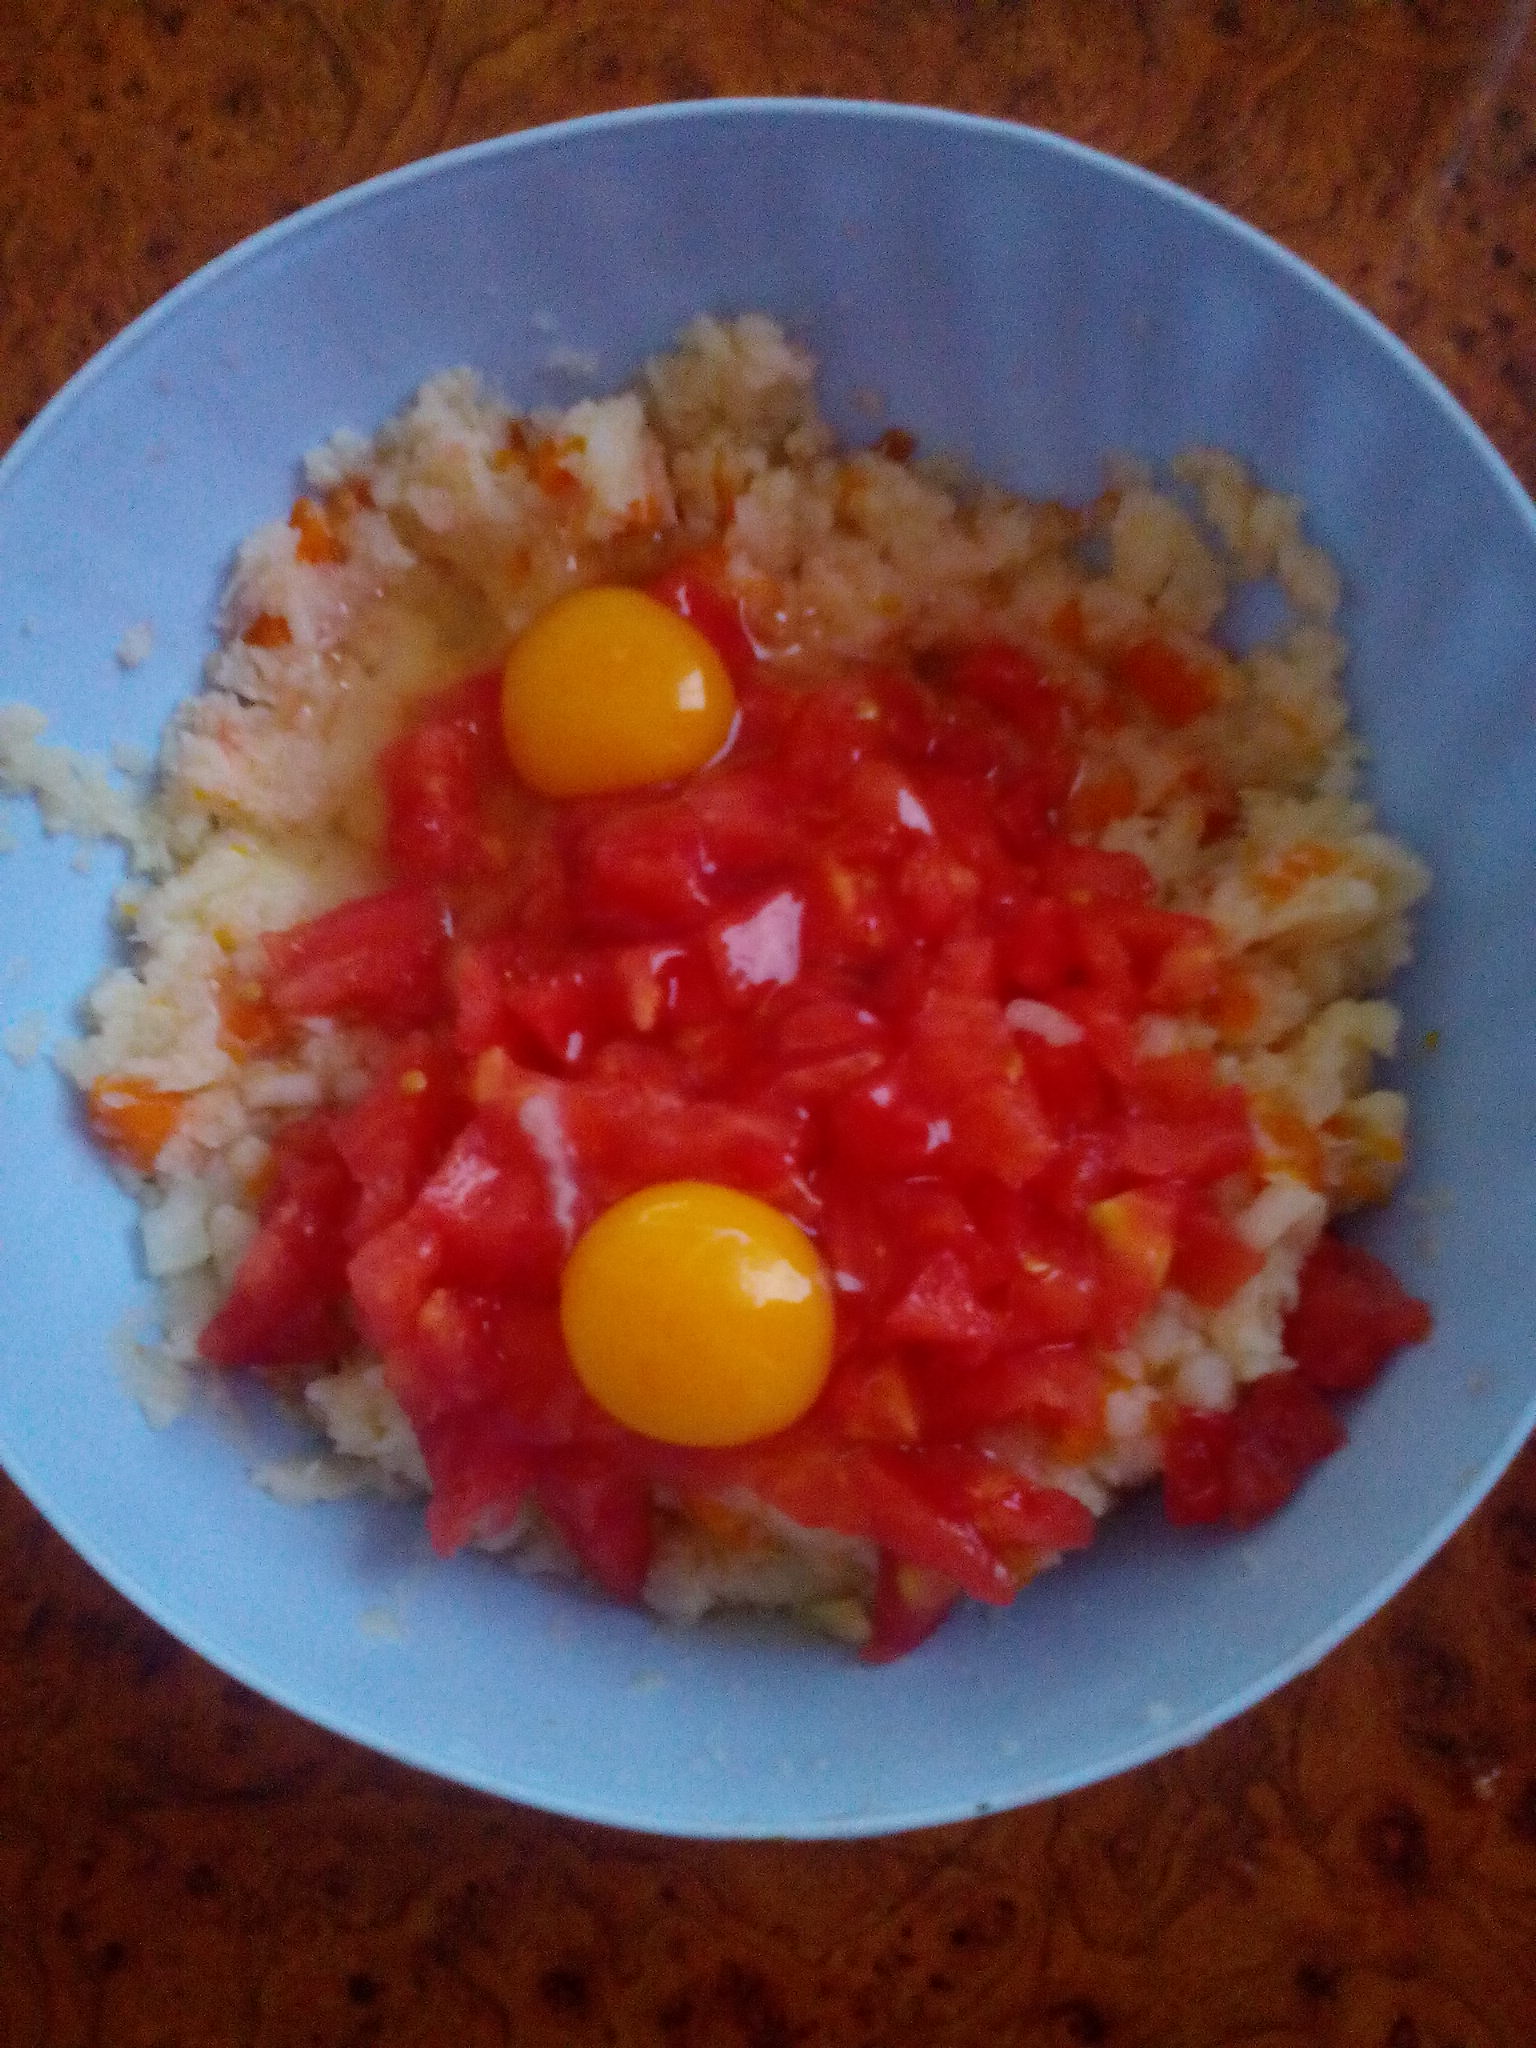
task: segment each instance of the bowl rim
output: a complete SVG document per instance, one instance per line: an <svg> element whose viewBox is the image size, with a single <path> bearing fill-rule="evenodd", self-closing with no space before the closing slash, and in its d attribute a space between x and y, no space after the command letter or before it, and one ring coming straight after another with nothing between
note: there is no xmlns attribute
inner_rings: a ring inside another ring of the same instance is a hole
<svg viewBox="0 0 1536 2048"><path fill-rule="evenodd" d="M85 361L41 407L0 457L0 489L60 414L194 296L217 286L225 274L339 215L465 164L545 147L586 135L676 122L757 119L856 120L975 133L1036 147L1145 191L1196 216L1289 272L1386 352L1461 433L1470 438L1536 539L1536 502L1486 431L1441 380L1391 328L1313 263L1227 208L1161 173L1055 131L1030 124L926 103L801 95L735 95L651 103L572 116L453 146L350 184L242 237L161 295Z"/></svg>
<svg viewBox="0 0 1536 2048"><path fill-rule="evenodd" d="M84 397L183 309L237 270L349 213L469 164L579 142L586 137L678 123L731 124L761 120L855 121L989 136L1063 159L1143 191L1242 244L1298 281L1389 357L1460 436L1526 528L1536 560L1536 504L1484 429L1404 341L1323 272L1263 230L1167 177L1087 144L1029 124L923 104L801 96L738 96L674 101L586 114L510 132L440 151L349 185L242 238L162 295L92 356L46 402L0 458L1 493ZM938 1825L1060 1796L1160 1758L1242 1715L1319 1662L1391 1600L1487 1498L1536 1424L1536 1393L1519 1419L1450 1507L1382 1579L1300 1647L1209 1708L1127 1742L1109 1759L1054 1772L1019 1800L912 1803L897 1812L806 1820L792 1830L722 1816L682 1827L634 1811L622 1798L561 1797L509 1787L493 1770L435 1760L409 1743L366 1731L345 1713L317 1707L240 1655L208 1648L203 1629L174 1618L153 1588L142 1585L134 1568L114 1560L28 1475L26 1454L0 1444L0 1464L45 1519L98 1574L180 1643L284 1710L414 1769L568 1818L644 1832L698 1839L850 1839Z"/></svg>

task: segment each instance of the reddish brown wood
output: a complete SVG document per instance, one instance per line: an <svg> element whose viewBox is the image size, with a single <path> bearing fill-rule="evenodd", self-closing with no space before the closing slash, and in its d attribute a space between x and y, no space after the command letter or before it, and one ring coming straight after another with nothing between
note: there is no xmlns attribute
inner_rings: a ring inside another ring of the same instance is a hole
<svg viewBox="0 0 1536 2048"><path fill-rule="evenodd" d="M9 2048L303 2048L303 2044L665 2044L665 2048L983 2048L1528 2048L1536 2038L1536 1454L1528 1453L1459 1538L1386 1612L1308 1678L1184 1756L1024 1813L885 1842L809 1847L676 1845L556 1821L418 1777L307 1728L210 1670L107 1591L9 1487L0 1486L0 2040ZM0 442L132 314L237 237L356 178L452 143L591 108L722 92L823 92L926 100L1034 121L1126 154L1229 205L1318 263L1396 327L1466 402L1526 479L1536 483L1536 43L1529 0L610 0L10 0L0 10Z"/></svg>

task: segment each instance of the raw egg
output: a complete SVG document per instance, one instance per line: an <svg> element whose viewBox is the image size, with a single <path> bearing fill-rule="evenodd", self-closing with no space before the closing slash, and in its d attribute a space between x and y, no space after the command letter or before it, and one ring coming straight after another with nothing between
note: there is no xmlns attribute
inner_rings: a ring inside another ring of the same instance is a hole
<svg viewBox="0 0 1536 2048"><path fill-rule="evenodd" d="M671 780L702 767L725 746L735 717L736 699L730 677L711 643L691 624L642 590L603 585L567 593L539 615L513 646L505 667L501 719L512 765L527 786L546 796L562 798L613 792Z"/></svg>
<svg viewBox="0 0 1536 2048"><path fill-rule="evenodd" d="M766 1203L728 1187L681 1180L641 1190L607 1209L578 1240L563 1273L560 1312L565 1341L576 1373L598 1404L631 1429L667 1443L695 1447L742 1445L786 1428L811 1408L828 1375L833 1353L834 1305L826 1271L810 1239L793 1221Z"/></svg>

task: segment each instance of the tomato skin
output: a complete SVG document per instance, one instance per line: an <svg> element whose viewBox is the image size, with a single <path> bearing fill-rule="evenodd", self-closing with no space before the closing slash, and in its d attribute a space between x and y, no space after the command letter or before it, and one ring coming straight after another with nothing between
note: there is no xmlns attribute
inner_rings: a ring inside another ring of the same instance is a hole
<svg viewBox="0 0 1536 2048"><path fill-rule="evenodd" d="M1368 1252L1325 1231L1302 1268L1298 1301L1284 1327L1284 1345L1309 1384L1325 1392L1355 1392L1370 1384L1396 1349L1425 1339L1433 1323L1427 1304L1408 1295L1388 1266Z"/></svg>

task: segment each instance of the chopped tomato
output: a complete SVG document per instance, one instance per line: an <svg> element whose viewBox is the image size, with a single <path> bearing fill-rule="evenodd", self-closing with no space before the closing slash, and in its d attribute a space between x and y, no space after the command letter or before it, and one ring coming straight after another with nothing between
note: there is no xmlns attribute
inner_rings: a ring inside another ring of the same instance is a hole
<svg viewBox="0 0 1536 2048"><path fill-rule="evenodd" d="M1249 1388L1237 1411L1229 1472L1229 1518L1238 1529L1251 1527L1289 1500L1310 1468L1337 1449L1345 1441L1345 1431L1317 1391L1297 1371L1270 1375Z"/></svg>
<svg viewBox="0 0 1536 2048"><path fill-rule="evenodd" d="M424 1033L412 1035L399 1046L367 1094L335 1120L332 1141L357 1185L357 1200L348 1227L349 1241L358 1245L401 1216L414 1199L467 1110L460 1081L448 1051L442 1043Z"/></svg>
<svg viewBox="0 0 1536 2048"><path fill-rule="evenodd" d="M482 835L479 829L474 739L458 725L437 722L407 734L381 757L379 767L388 806L387 847L398 869L436 878L473 874L482 862Z"/></svg>
<svg viewBox="0 0 1536 2048"><path fill-rule="evenodd" d="M441 1234L431 1222L409 1212L360 1245L347 1264L347 1282L364 1337L387 1358L412 1341L423 1306L436 1285L442 1262Z"/></svg>
<svg viewBox="0 0 1536 2048"><path fill-rule="evenodd" d="M650 1567L654 1491L713 1501L739 1485L803 1526L853 1537L879 1553L869 1658L893 1657L923 1639L961 1592L1000 1605L1054 1554L1088 1542L1094 1518L1073 1495L1020 1476L1024 1453L1078 1467L1103 1451L1114 1356L1167 1286L1217 1309L1263 1265L1228 1219L1233 1179L1302 1156L1293 1113L1226 1083L1208 1052L1145 1057L1148 1017L1202 1020L1232 1009L1236 972L1209 920L1164 909L1147 863L1086 839L1137 805L1134 777L1101 749L1129 693L1174 726L1214 705L1219 678L1151 636L1117 653L1100 706L1079 605L1057 615L1055 661L1000 642L945 647L914 665L846 664L821 679L765 673L722 556L678 559L650 590L709 637L733 674L740 716L725 758L675 782L554 804L520 788L504 745L494 671L421 703L381 757L386 888L265 940L266 973L223 1002L226 1040L243 1052L298 1042L308 1018L362 1025L371 1082L350 1106L297 1121L280 1140L257 1235L202 1348L220 1363L312 1364L370 1344L421 1444L433 1487L428 1527L440 1550L507 1533L534 1502L601 1585L634 1599ZM837 1303L830 1377L794 1426L726 1453L659 1443L618 1423L582 1387L562 1341L557 1295L569 1246L602 1211L639 1189L693 1178L772 1203L816 1241ZM1319 1392L1363 1385L1391 1349L1424 1333L1428 1317L1374 1261L1327 1238L1307 1266L1286 1339L1300 1367L1247 1389L1230 1415L1176 1410L1165 1429L1165 1502L1174 1521L1246 1525L1283 1502L1341 1434ZM100 1133L148 1166L175 1125L174 1097L102 1083L91 1111ZM301 546L320 561L352 508L296 511ZM563 491L557 447L509 446L508 457Z"/></svg>
<svg viewBox="0 0 1536 2048"><path fill-rule="evenodd" d="M1086 1213L1088 1223L1113 1262L1135 1289L1150 1301L1163 1287L1173 1257L1176 1204L1173 1195L1137 1187L1090 1204Z"/></svg>
<svg viewBox="0 0 1536 2048"><path fill-rule="evenodd" d="M430 1424L418 1426L418 1434L433 1489L426 1514L428 1534L435 1552L446 1557L473 1540L503 1535L515 1525L534 1480L535 1462L527 1447L519 1443L504 1417L493 1408L464 1407L452 1411Z"/></svg>
<svg viewBox="0 0 1536 2048"><path fill-rule="evenodd" d="M1186 1206L1179 1218L1169 1278L1172 1285L1204 1308L1222 1307L1240 1287L1262 1269L1265 1261L1215 1208L1194 1201Z"/></svg>
<svg viewBox="0 0 1536 2048"><path fill-rule="evenodd" d="M481 1117L470 1122L451 1143L418 1195L415 1214L435 1230L441 1249L441 1272L450 1285L553 1298L565 1247L564 1235L552 1211L549 1176L531 1141L517 1124Z"/></svg>
<svg viewBox="0 0 1536 2048"><path fill-rule="evenodd" d="M1228 1414L1181 1408L1165 1438L1164 1499L1169 1521L1182 1525L1225 1521L1242 1530L1256 1524L1290 1500L1308 1471L1344 1443L1345 1432L1321 1396L1297 1371L1268 1375L1243 1391L1236 1409Z"/></svg>
<svg viewBox="0 0 1536 2048"><path fill-rule="evenodd" d="M323 1362L345 1351L354 1340L345 1307L346 1227L354 1199L354 1184L333 1143L330 1119L320 1116L290 1128L279 1145L275 1171L256 1235L244 1256L225 1302L201 1333L198 1350L207 1361L224 1366L282 1366Z"/></svg>
<svg viewBox="0 0 1536 2048"><path fill-rule="evenodd" d="M724 551L703 549L681 557L647 585L648 592L696 627L709 640L737 682L750 675L756 664L756 650L746 625L743 606L728 588Z"/></svg>
<svg viewBox="0 0 1536 2048"><path fill-rule="evenodd" d="M850 1362L832 1379L826 1394L826 1409L840 1435L855 1443L916 1444L924 1434L924 1410L912 1376L896 1357L877 1357Z"/></svg>
<svg viewBox="0 0 1536 2048"><path fill-rule="evenodd" d="M434 889L407 884L348 903L290 930L268 935L263 942L268 964L267 994L274 1007L292 1016L337 1016L401 1029L429 1022L443 1010L443 965L447 941L447 914L441 898Z"/></svg>
<svg viewBox="0 0 1536 2048"><path fill-rule="evenodd" d="M465 880L506 867L509 855L502 836L488 813L488 800L503 773L504 751L500 711L501 674L495 669L477 674L433 702L429 716L403 733L380 755L378 769L386 804L386 848L400 875L430 881Z"/></svg>
<svg viewBox="0 0 1536 2048"><path fill-rule="evenodd" d="M551 1520L598 1583L621 1600L638 1600L650 1563L653 1541L649 1482L594 1452L573 1450L542 1461L536 1486L539 1500Z"/></svg>
<svg viewBox="0 0 1536 2048"><path fill-rule="evenodd" d="M1212 1182L1248 1168L1254 1159L1256 1143L1249 1100L1243 1088L1216 1084L1206 1055L1176 1055L1166 1059L1141 1061L1127 1087L1131 1113L1119 1137L1117 1160L1124 1171L1139 1178Z"/></svg>
<svg viewBox="0 0 1536 2048"><path fill-rule="evenodd" d="M1302 1268L1298 1301L1284 1327L1284 1346L1309 1384L1326 1392L1353 1392L1371 1383L1395 1350L1428 1337L1432 1321L1427 1304L1409 1295L1388 1267L1366 1250L1325 1231Z"/></svg>
<svg viewBox="0 0 1536 2048"><path fill-rule="evenodd" d="M888 1663L908 1653L932 1635L955 1605L962 1591L956 1583L942 1574L911 1563L886 1550L880 1553L875 1592L870 1614L871 1634L860 1655L869 1664Z"/></svg>
<svg viewBox="0 0 1536 2048"><path fill-rule="evenodd" d="M612 804L596 812L580 839L575 878L578 913L594 935L607 938L643 938L689 930L703 923L722 903L725 893L700 820L686 802L672 800L636 805Z"/></svg>
<svg viewBox="0 0 1536 2048"><path fill-rule="evenodd" d="M907 1290L886 1317L885 1331L895 1341L952 1345L988 1345L996 1340L999 1329L997 1318L978 1302L968 1271L955 1250L942 1250L921 1267Z"/></svg>
<svg viewBox="0 0 1536 2048"><path fill-rule="evenodd" d="M1067 1342L1003 1349L932 1376L923 1389L927 1412L935 1418L935 1427L954 1440L963 1440L982 1428L1008 1423L1026 1424L1048 1442L1054 1454L1076 1462L1100 1449L1103 1439L1105 1381L1101 1364L1083 1345Z"/></svg>
<svg viewBox="0 0 1536 2048"><path fill-rule="evenodd" d="M902 1455L913 1484L935 1509L943 1526L954 1524L978 1534L1008 1583L1007 1599L1038 1570L1044 1558L1089 1544L1094 1532L1094 1516L1079 1500L1063 1491L1037 1484L991 1453L958 1445L938 1445Z"/></svg>
<svg viewBox="0 0 1536 2048"><path fill-rule="evenodd" d="M1169 1521L1178 1526L1220 1523L1226 1519L1231 1502L1230 1471L1236 1420L1231 1413L1180 1407L1164 1439L1163 1503Z"/></svg>
<svg viewBox="0 0 1536 2048"><path fill-rule="evenodd" d="M1034 745L1052 744L1065 736L1069 720L1068 704L1060 687L1053 684L1045 668L1024 651L1003 642L993 641L958 649L940 662L939 679L943 687L974 699L1003 714L1013 729Z"/></svg>

